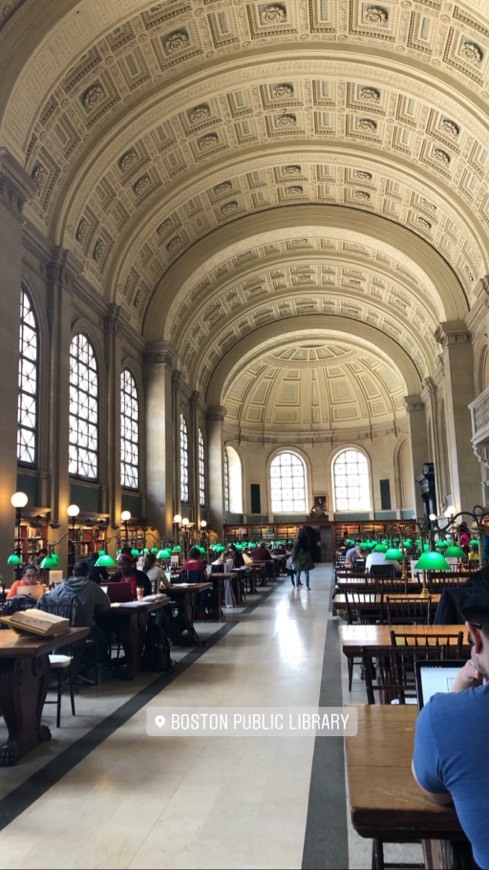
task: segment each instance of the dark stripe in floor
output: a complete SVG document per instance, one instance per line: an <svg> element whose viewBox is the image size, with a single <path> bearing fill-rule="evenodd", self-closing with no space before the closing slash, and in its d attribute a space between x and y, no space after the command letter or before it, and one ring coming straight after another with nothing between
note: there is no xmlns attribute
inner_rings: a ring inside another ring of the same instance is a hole
<svg viewBox="0 0 489 870"><path fill-rule="evenodd" d="M302 863L302 870L329 870L329 868L348 868L348 832L346 810L346 795L344 749L343 737L318 737L315 741L311 775L307 818ZM341 654L336 619L328 620L318 706L323 707L341 707L343 703L341 675Z"/></svg>
<svg viewBox="0 0 489 870"><path fill-rule="evenodd" d="M165 688L184 672L239 623L242 616L249 615L274 592L277 584L260 591L260 597L238 613L233 621L222 625L204 644L193 649L170 671L166 672L142 689L65 750L0 800L0 831L28 809L38 799L82 761L105 740L147 704Z"/></svg>

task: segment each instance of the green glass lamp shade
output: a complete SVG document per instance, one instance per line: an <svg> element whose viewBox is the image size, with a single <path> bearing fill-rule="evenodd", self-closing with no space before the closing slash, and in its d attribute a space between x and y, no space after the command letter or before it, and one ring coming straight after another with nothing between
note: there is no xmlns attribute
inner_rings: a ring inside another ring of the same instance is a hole
<svg viewBox="0 0 489 870"><path fill-rule="evenodd" d="M151 553L156 554L158 553L158 547L155 547L151 548Z"/></svg>
<svg viewBox="0 0 489 870"><path fill-rule="evenodd" d="M180 545L175 545L172 549L172 553L175 554L177 554L181 552L181 549Z"/></svg>
<svg viewBox="0 0 489 870"><path fill-rule="evenodd" d="M55 570L59 568L59 557L54 553L46 556L41 562L39 566L41 570Z"/></svg>
<svg viewBox="0 0 489 870"><path fill-rule="evenodd" d="M115 567L116 563L112 557L104 552L100 550L99 557L95 563L95 567L104 567L106 568L111 567Z"/></svg>
<svg viewBox="0 0 489 870"><path fill-rule="evenodd" d="M386 553L388 548L386 544L380 543L378 543L374 546L373 551L375 553Z"/></svg>
<svg viewBox="0 0 489 870"><path fill-rule="evenodd" d="M13 554L10 554L7 560L7 564L12 565L17 565L21 564L21 558L15 553L11 553Z"/></svg>
<svg viewBox="0 0 489 870"><path fill-rule="evenodd" d="M450 558L464 559L466 556L465 552L457 545L450 545L445 552L445 557Z"/></svg>
<svg viewBox="0 0 489 870"><path fill-rule="evenodd" d="M406 538L404 541L404 546L408 547L409 549L412 545L412 539L410 538Z"/></svg>
<svg viewBox="0 0 489 870"><path fill-rule="evenodd" d="M444 540L440 540L436 542L436 548L440 550L446 550L449 546L448 542Z"/></svg>
<svg viewBox="0 0 489 870"><path fill-rule="evenodd" d="M242 551L244 548L244 544L240 543L237 543L235 546L238 551Z"/></svg>
<svg viewBox="0 0 489 870"><path fill-rule="evenodd" d="M142 552L142 554L146 556L147 555L148 555L150 551L149 550L148 548L144 548Z"/></svg>
<svg viewBox="0 0 489 870"><path fill-rule="evenodd" d="M157 559L162 559L166 560L171 558L172 550L168 547L167 547L160 549L157 553Z"/></svg>
<svg viewBox="0 0 489 870"><path fill-rule="evenodd" d="M135 557L138 557L140 554L140 552L138 548L132 548L131 551L131 555Z"/></svg>
<svg viewBox="0 0 489 870"><path fill-rule="evenodd" d="M414 567L416 570L431 571L437 571L441 570L450 571L450 566L442 554L435 551L431 550L423 553L417 562Z"/></svg>
<svg viewBox="0 0 489 870"><path fill-rule="evenodd" d="M398 548L391 547L387 550L385 554L386 561L402 561L404 557L403 552Z"/></svg>
<svg viewBox="0 0 489 870"><path fill-rule="evenodd" d="M474 547L478 547L479 545L479 540L474 538L470 540L469 545L469 546Z"/></svg>
<svg viewBox="0 0 489 870"><path fill-rule="evenodd" d="M225 551L226 548L221 544L217 544L214 548L215 552L221 553Z"/></svg>
<svg viewBox="0 0 489 870"><path fill-rule="evenodd" d="M198 550L202 555L206 553L206 552L205 548L199 545L196 545L196 547Z"/></svg>

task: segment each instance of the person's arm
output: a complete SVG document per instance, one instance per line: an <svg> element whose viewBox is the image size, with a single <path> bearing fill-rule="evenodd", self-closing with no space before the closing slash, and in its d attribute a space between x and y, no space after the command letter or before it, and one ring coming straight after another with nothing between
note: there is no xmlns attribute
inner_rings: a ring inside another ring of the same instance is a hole
<svg viewBox="0 0 489 870"><path fill-rule="evenodd" d="M19 586L19 581L14 581L7 594L6 597L7 600L14 598L17 594L17 590Z"/></svg>
<svg viewBox="0 0 489 870"><path fill-rule="evenodd" d="M430 800L439 804L446 804L451 803L451 796L443 782L438 769L438 749L433 732L430 713L431 700L420 713L416 722L413 754L411 767L414 779L419 787Z"/></svg>

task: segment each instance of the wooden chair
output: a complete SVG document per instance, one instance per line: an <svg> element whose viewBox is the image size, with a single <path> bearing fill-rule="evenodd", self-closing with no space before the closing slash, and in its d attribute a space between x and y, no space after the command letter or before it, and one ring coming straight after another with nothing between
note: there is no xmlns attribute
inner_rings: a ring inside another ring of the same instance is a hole
<svg viewBox="0 0 489 870"><path fill-rule="evenodd" d="M76 677L75 660L80 660L81 648L77 649L70 646L69 653L59 653L55 650L49 656L50 669L56 677L56 700L45 700L45 704L56 703L56 726L60 728L62 695L68 685L70 697L72 716L76 715L74 698ZM51 613L68 619L71 627L77 625L78 599L74 598L70 604L50 604L45 600L41 600L48 596L43 596L38 602L37 607L45 612Z"/></svg>
<svg viewBox="0 0 489 870"><path fill-rule="evenodd" d="M367 585L372 592L386 595L401 594L407 594L407 581L400 578L380 577L372 577L372 576L367 579ZM416 591L420 591L421 587L417 587Z"/></svg>
<svg viewBox="0 0 489 870"><path fill-rule="evenodd" d="M465 583L466 579L466 575L462 575L454 572L427 572L427 587L430 593L440 593L445 588L457 588Z"/></svg>
<svg viewBox="0 0 489 870"><path fill-rule="evenodd" d="M387 578L391 580L395 578L396 574L394 565L390 565L388 563L384 564L373 564L370 569L369 574L371 578L380 579Z"/></svg>
<svg viewBox="0 0 489 870"><path fill-rule="evenodd" d="M399 703L406 703L406 698L416 698L416 694L414 678L414 661L422 659L463 659L463 630L438 634L428 634L424 635L405 632L399 633L391 629L391 666L394 672L393 679L396 684L396 690L399 694Z"/></svg>
<svg viewBox="0 0 489 870"><path fill-rule="evenodd" d="M347 620L348 624L370 624L382 621L383 609L383 595L377 596L378 601L375 601L375 606L367 605L368 599L374 598L370 593L358 592L359 591L345 589L344 593L347 612Z"/></svg>
<svg viewBox="0 0 489 870"><path fill-rule="evenodd" d="M401 624L428 625L431 623L431 611L432 601L431 597L423 598L415 598L412 596L408 596L392 600L388 594L385 598L385 616L389 625Z"/></svg>

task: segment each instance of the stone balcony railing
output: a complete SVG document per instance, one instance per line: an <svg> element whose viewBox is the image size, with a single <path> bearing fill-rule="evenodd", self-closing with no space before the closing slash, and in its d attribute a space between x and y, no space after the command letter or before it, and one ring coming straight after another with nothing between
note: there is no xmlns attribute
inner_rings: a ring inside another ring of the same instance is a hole
<svg viewBox="0 0 489 870"><path fill-rule="evenodd" d="M480 461L489 467L489 388L487 388L468 406L470 411L472 424L472 444L474 452Z"/></svg>

